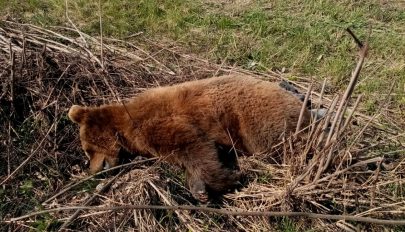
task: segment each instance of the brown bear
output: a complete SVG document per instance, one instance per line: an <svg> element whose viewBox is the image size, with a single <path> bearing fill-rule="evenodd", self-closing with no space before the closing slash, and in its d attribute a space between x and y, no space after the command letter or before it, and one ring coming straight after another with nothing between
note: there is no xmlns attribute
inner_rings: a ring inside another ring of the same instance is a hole
<svg viewBox="0 0 405 232"><path fill-rule="evenodd" d="M238 182L240 174L237 170L224 167L219 157L218 146L231 147L248 154L255 154L267 151L288 133L295 131L302 104L298 98L277 84L252 77L243 75L230 75L193 81L166 87L153 88L144 92L127 102L93 107L72 106L68 114L71 120L79 124L81 144L83 149L90 160L90 171L94 173L99 171L106 167L117 166L119 149L123 148L130 152L135 152L149 156L158 156L171 163L178 164L186 169L186 176L188 185L192 194L201 201L207 201L207 188L219 192L225 191L231 186ZM302 126L308 125L310 118L310 112L305 109Z"/></svg>

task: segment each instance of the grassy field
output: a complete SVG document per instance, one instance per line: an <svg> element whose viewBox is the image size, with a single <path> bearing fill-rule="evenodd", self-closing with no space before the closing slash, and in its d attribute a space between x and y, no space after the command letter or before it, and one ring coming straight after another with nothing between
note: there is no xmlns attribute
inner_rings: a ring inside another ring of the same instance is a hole
<svg viewBox="0 0 405 232"><path fill-rule="evenodd" d="M366 94L367 110L371 113L380 107L380 96L388 91L392 83L396 83L394 92L395 102L393 110L397 112L405 107L404 85L405 80L405 4L401 1L370 0L354 1L347 0L305 1L292 0L286 1L256 1L246 0L224 1L194 1L184 0L164 1L150 0L144 1L112 0L102 2L103 33L108 36L122 38L141 32L154 39L162 39L170 43L181 44L184 49L215 62L229 64L254 70L284 70L289 77L313 77L319 79L328 78L333 87L339 87L347 83L355 58L355 45L344 29L350 26L364 41L371 27L370 47L371 51L364 69L358 91ZM57 0L6 1L2 0L0 6L2 17L17 18L24 21L43 26L70 25L67 20L65 2ZM75 0L68 2L68 14L73 23L82 31L95 35L100 34L99 21L99 8L98 1Z"/></svg>
<svg viewBox="0 0 405 232"><path fill-rule="evenodd" d="M119 82L110 75L108 81L118 93L123 95L153 86L161 74L160 84L178 83L177 75L195 78L191 73L201 74L200 78L218 73L216 64L239 67L246 70L264 72L272 71L281 72L284 77L306 85L313 79L318 83L327 78L327 94L330 96L345 89L358 58L356 45L345 30L348 26L365 42L369 34L370 51L362 71L355 95L364 94L359 113L370 116L377 114L378 129L372 128L363 137L367 139L354 145L368 157L383 156L403 162L404 137L399 136L405 128L405 3L400 0L347 0L299 1L205 0L175 0L171 1L155 0L117 0L101 1L101 9L98 1L70 0L67 9L64 0L0 0L0 19L32 24L55 30L62 30L61 27L74 27L98 39L100 35L100 18L101 14L103 36L149 46L145 50L162 58L161 63L148 57L142 62L124 60L124 68L110 69L112 73L117 70L121 72L118 76L132 76L136 78ZM114 101L100 77L106 75L90 64L65 54L54 55L57 65L41 66L44 62L38 47L32 46L29 65L21 68L20 89L24 90L16 101L27 102L19 119L5 105L11 102L1 97L1 103L5 102L0 111L0 133L0 149L9 149L7 154L0 154L0 178L1 182L35 150L39 153L0 189L0 218L18 216L43 208L42 201L48 199L65 187L85 169L84 160L76 134L78 129L66 118L66 111L72 103L97 104L107 101ZM95 191L96 186L102 181L92 179L72 189L55 204L77 204ZM283 181L289 170L274 170L266 164L262 168L273 173L250 174L255 183L278 185L282 191L286 185ZM381 187L384 194L380 199L389 199L397 203L404 200L405 192L403 182L393 182ZM45 214L27 228L33 230L51 230L59 227L61 223L52 215ZM319 211L325 208L332 209L332 213L339 214L348 210L353 214L357 209L346 207L346 199L336 198L331 199L327 197ZM304 219L297 223L294 219L282 218L277 225L279 231L297 231L311 227ZM160 48L156 43L211 62L198 62L178 57ZM385 172L379 181L387 183L391 180L403 179L403 167L399 163L398 170ZM0 80L8 80L9 59L6 55L0 58ZM357 174L347 173L331 190L339 192L347 177L357 179ZM368 190L361 182L355 182L364 201L370 198ZM174 65L179 62L175 75L167 74L159 65ZM161 218L168 225L175 225L181 216L168 215ZM160 167L153 166L155 172L146 170L139 176L147 178L161 172ZM226 224L227 218L207 217L210 223ZM179 198L187 196L187 191L177 185L174 192L180 191ZM139 181L134 184L140 188L139 192L145 191L143 182ZM148 198L130 195L136 203ZM355 138L357 131L348 131L348 138ZM97 45L89 43L91 51L99 51ZM104 199L115 199L114 193L108 193ZM244 219L244 225L251 225L257 222ZM80 38L76 32L70 32L69 37ZM142 56L146 55L135 48L133 53ZM175 180L181 183L182 177L173 174ZM111 64L123 65L113 59L111 54ZM369 178L371 171L367 169L363 174ZM4 83L3 88L6 97L8 86ZM248 160L255 170L256 161ZM388 127L393 134L383 134ZM365 183L375 183L371 176ZM202 226L207 221L201 214ZM0 52L8 53L7 45ZM316 205L309 207L304 209L318 209ZM365 202L360 210L367 210ZM72 44L59 38L61 43ZM60 214L59 219L70 214ZM62 78L65 68L68 74ZM161 175L172 177L167 172ZM398 232L405 227L396 227ZM252 195L257 192L253 186ZM392 94L387 97L392 86Z"/></svg>

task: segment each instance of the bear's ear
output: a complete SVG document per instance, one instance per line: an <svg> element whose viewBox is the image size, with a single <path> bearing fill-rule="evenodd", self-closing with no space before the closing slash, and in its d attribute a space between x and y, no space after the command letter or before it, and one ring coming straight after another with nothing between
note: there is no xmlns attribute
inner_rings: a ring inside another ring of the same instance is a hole
<svg viewBox="0 0 405 232"><path fill-rule="evenodd" d="M73 105L70 109L68 113L68 118L69 116L70 120L76 123L80 124L83 120L85 116L85 115L88 111L89 110L85 107L80 106L76 105Z"/></svg>

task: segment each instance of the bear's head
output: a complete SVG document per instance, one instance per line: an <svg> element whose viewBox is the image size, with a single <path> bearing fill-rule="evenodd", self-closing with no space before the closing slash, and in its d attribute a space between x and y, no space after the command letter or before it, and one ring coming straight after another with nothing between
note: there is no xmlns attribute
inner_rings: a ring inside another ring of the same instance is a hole
<svg viewBox="0 0 405 232"><path fill-rule="evenodd" d="M105 168L113 167L117 165L119 159L118 156L120 148L111 115L107 108L103 107L85 107L74 105L70 109L68 115L71 121L72 121L80 125L80 137L82 148L87 156L90 160L90 172L95 173Z"/></svg>

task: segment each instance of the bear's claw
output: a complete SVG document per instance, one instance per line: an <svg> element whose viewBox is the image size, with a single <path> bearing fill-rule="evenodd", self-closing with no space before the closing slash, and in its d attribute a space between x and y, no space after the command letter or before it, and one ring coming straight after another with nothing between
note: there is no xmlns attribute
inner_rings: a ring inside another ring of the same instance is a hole
<svg viewBox="0 0 405 232"><path fill-rule="evenodd" d="M203 204L208 202L209 198L207 192L203 191L198 191L197 194L193 194L196 199L201 203L203 203Z"/></svg>

